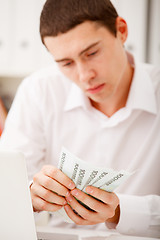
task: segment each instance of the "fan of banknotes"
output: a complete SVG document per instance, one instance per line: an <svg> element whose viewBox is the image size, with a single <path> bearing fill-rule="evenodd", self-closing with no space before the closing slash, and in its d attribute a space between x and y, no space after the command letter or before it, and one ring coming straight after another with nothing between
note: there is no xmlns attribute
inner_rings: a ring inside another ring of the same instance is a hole
<svg viewBox="0 0 160 240"><path fill-rule="evenodd" d="M99 188L108 192L112 192L113 191L132 174L128 172L123 170L119 171L116 171L112 169L104 168L100 168L94 167L94 166L87 163L71 153L66 148L62 147L58 168L70 178L75 183L76 187L77 188L85 192L85 190L86 186L90 185ZM62 208L53 214L57 215L55 216L61 216L65 222L73 223L73 221L69 218L64 209L65 208Z"/></svg>

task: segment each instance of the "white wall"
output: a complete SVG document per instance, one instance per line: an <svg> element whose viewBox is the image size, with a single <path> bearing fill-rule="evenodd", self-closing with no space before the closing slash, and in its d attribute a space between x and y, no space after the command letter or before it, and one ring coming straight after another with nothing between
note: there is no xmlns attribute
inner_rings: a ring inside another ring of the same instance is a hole
<svg viewBox="0 0 160 240"><path fill-rule="evenodd" d="M128 24L129 34L128 39L126 43L126 49L131 50L137 58L138 60L160 66L160 0L111 0L116 7L120 16L124 17Z"/></svg>
<svg viewBox="0 0 160 240"><path fill-rule="evenodd" d="M147 61L160 66L160 0L151 0L150 3L149 7L150 9L150 17L149 26L150 30L148 36L148 50Z"/></svg>

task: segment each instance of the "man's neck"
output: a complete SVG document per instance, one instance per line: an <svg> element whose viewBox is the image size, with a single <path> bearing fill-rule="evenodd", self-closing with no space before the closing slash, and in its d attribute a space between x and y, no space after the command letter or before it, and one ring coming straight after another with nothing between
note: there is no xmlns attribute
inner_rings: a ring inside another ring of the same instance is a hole
<svg viewBox="0 0 160 240"><path fill-rule="evenodd" d="M120 83L116 91L113 96L107 99L108 100L100 103L95 102L91 102L92 106L103 113L107 116L110 117L120 109L126 106L126 104L128 97L133 76L134 70L134 69L128 62L128 67L127 67L125 76Z"/></svg>

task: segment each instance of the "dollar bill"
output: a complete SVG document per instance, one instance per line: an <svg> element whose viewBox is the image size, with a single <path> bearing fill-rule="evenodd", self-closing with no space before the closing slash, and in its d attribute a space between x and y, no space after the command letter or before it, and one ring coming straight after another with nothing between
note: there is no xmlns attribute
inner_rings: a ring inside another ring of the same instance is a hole
<svg viewBox="0 0 160 240"><path fill-rule="evenodd" d="M116 171L112 169L108 168L99 168L89 164L76 156L66 149L67 148L62 147L62 148L59 161L58 168L70 178L75 184L76 188L77 188L85 192L85 188L89 185L99 188L106 191L111 192L113 191L129 177L132 173L123 170L119 171ZM57 216L61 216L65 222L73 223L73 221L69 218L64 209L64 208L59 209L55 214Z"/></svg>

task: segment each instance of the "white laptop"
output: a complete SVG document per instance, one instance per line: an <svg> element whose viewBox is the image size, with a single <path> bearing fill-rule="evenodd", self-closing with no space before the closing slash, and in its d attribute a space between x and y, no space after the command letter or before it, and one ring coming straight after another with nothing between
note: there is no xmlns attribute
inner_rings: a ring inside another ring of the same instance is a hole
<svg viewBox="0 0 160 240"><path fill-rule="evenodd" d="M37 237L35 225L33 213L29 188L28 184L28 180L25 160L23 154L16 152L0 151L0 240L37 240ZM53 233L38 233L38 239L49 240L75 240L79 239L77 235L74 234L58 233L57 232Z"/></svg>

